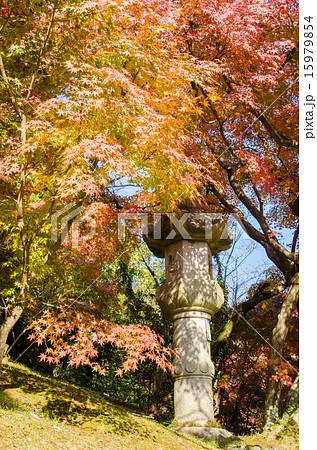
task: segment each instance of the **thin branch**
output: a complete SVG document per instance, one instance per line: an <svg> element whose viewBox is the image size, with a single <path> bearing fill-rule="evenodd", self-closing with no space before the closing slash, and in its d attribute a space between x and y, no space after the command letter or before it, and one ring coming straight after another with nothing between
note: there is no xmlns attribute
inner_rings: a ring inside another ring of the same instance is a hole
<svg viewBox="0 0 317 450"><path fill-rule="evenodd" d="M271 298L279 294L285 290L288 286L288 284L281 285L275 286L271 286L271 281L265 281L261 283L252 296L252 297L239 304L235 307L234 312L226 324L224 328L218 337L217 342L227 341L238 324L241 318L245 320L245 315L254 308L262 302Z"/></svg>
<svg viewBox="0 0 317 450"><path fill-rule="evenodd" d="M293 139L291 139L276 131L270 123L266 116L262 113L251 107L249 107L249 111L260 121L267 131L272 139L279 145L283 146L284 147L289 147L298 148L298 141Z"/></svg>
<svg viewBox="0 0 317 450"><path fill-rule="evenodd" d="M296 246L299 234L299 225L298 225L294 233L292 244L291 251L294 253L296 249Z"/></svg>
<svg viewBox="0 0 317 450"><path fill-rule="evenodd" d="M213 183L210 180L208 185L212 193L217 197L219 201L229 213L237 217L241 224L244 229L250 237L263 246L270 260L285 274L286 270L289 277L292 271L292 264L285 256L278 253L266 242L266 238L264 234L260 232L248 221L242 211L228 200L225 192L222 187Z"/></svg>
<svg viewBox="0 0 317 450"><path fill-rule="evenodd" d="M36 228L32 235L29 239L29 244L31 244L43 226L46 221L52 214L53 209L55 204L55 199L51 201L51 205L50 206L49 211L42 219Z"/></svg>
<svg viewBox="0 0 317 450"><path fill-rule="evenodd" d="M8 78L5 69L2 57L0 52L0 72L5 84L11 100L11 102L16 112L21 119L22 117L22 113L18 105L17 101L15 97L14 92L8 80Z"/></svg>
<svg viewBox="0 0 317 450"><path fill-rule="evenodd" d="M266 282L261 283L254 293L251 298L237 305L236 310L241 313L245 314L256 306L263 301L271 298L279 294L285 290L289 286L286 284L276 286L272 286L270 282L266 280Z"/></svg>
<svg viewBox="0 0 317 450"><path fill-rule="evenodd" d="M285 170L289 176L297 186L299 186L298 179L297 181L289 171L287 167L284 162L280 156L281 148L282 148L280 145L277 155L278 160L280 161L283 166Z"/></svg>
<svg viewBox="0 0 317 450"><path fill-rule="evenodd" d="M159 286L160 284L158 279L154 271L151 267L146 260L146 259L143 253L141 248L137 242L135 241L137 248L139 252L146 267L153 278L156 286Z"/></svg>
<svg viewBox="0 0 317 450"><path fill-rule="evenodd" d="M208 108L213 114L219 126L221 136L226 147L229 149L231 148L231 145L225 135L224 126L223 126L226 120L221 120L216 110L213 106L211 101L208 96L203 87L195 82L191 82L192 87L198 96L200 91L201 93L204 98L208 103Z"/></svg>
<svg viewBox="0 0 317 450"><path fill-rule="evenodd" d="M6 19L0 29L0 36L6 26L8 22L11 17L11 13L12 9L11 10L10 8L9 13ZM2 7L2 3L1 1L0 8Z"/></svg>
<svg viewBox="0 0 317 450"><path fill-rule="evenodd" d="M36 78L42 58L44 54L48 40L50 36L53 26L53 24L57 7L58 3L58 1L57 0L54 4L50 21L49 26L40 51L37 61L36 67L34 71L29 85L28 92L26 98L26 103L29 99L32 91Z"/></svg>
<svg viewBox="0 0 317 450"><path fill-rule="evenodd" d="M249 211L252 215L258 222L265 236L267 242L274 250L282 255L291 261L298 263L298 254L290 252L286 249L279 243L269 227L266 221L263 216L260 212L253 204L249 197L245 193L242 188L238 180L235 175L237 168L234 164L226 160L221 154L217 154L214 149L212 149L221 167L226 171L228 176L229 182L233 190L237 197Z"/></svg>
<svg viewBox="0 0 317 450"><path fill-rule="evenodd" d="M17 200L16 199L12 197L2 193L0 193L1 196L10 200L14 201L16 204Z"/></svg>
<svg viewBox="0 0 317 450"><path fill-rule="evenodd" d="M252 186L255 193L257 197L259 203L260 209L261 210L259 210L262 217L263 217L263 202L261 198L260 194L258 190L254 184L253 182Z"/></svg>

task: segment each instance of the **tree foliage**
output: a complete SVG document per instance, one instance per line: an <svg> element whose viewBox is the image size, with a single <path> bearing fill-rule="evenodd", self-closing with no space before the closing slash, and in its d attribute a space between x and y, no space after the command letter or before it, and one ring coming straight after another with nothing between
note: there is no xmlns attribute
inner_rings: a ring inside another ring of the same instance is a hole
<svg viewBox="0 0 317 450"><path fill-rule="evenodd" d="M207 211L220 211L237 217L249 236L263 246L269 259L281 273L280 284L263 283L240 309L245 314L266 299L286 290L271 340L272 348L266 409L266 423L276 420L281 388L277 378L280 359L298 299L298 129L297 125L298 103L297 75L298 65L298 6L296 0L202 0L198 2L178 0L55 0L44 2L37 0L2 1L0 5L0 131L1 285L0 361L3 356L8 333L26 309L63 301L71 303L93 286L86 305L92 310L61 309L61 317L50 305L34 325L34 337L38 338L48 325L53 324L44 334L52 346L41 358L56 363L68 354L70 364L85 363L104 370L92 361L97 355L94 344L106 342L125 347L129 356L125 368L132 368L146 356L166 367L169 350L162 348L159 337L147 328L113 322L119 291L115 280L100 281L106 264L118 259L129 261L133 240L119 241L116 232L118 212L127 211L175 211L178 199L195 195ZM81 223L76 222L77 214L69 218L68 227L73 226L72 236L63 241L63 232L51 235L52 216L66 210L70 204L81 210ZM119 195L123 184L139 189L134 195ZM286 227L293 233L292 241L284 245L281 233ZM91 229L97 230L91 240L85 239Z"/></svg>

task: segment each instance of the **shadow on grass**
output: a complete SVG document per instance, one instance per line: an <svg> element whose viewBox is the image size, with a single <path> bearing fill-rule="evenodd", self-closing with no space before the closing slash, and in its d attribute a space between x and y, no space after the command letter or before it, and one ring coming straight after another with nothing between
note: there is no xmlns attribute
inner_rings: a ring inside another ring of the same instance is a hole
<svg viewBox="0 0 317 450"><path fill-rule="evenodd" d="M51 419L56 419L70 424L96 426L101 428L106 432L123 435L124 434L134 434L145 437L153 437L146 424L131 415L131 410L106 400L103 395L97 392L67 384L23 369L23 367L8 365L6 373L0 380L0 408L15 409L22 409L19 402L10 398L4 391L7 389L19 389L27 396L23 399L24 406L28 396L33 397L32 405L34 402L34 397L39 406L39 410L47 417Z"/></svg>
<svg viewBox="0 0 317 450"><path fill-rule="evenodd" d="M0 409L7 410L20 410L22 409L20 403L14 399L13 399L2 390L0 392ZM11 386L7 386L3 389L7 389L13 386L9 385ZM2 385L1 388L3 388Z"/></svg>

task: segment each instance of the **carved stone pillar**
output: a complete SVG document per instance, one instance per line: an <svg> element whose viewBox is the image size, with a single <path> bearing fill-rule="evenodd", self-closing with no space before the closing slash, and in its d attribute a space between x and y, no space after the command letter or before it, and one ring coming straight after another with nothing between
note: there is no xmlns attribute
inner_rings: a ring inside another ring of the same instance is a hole
<svg viewBox="0 0 317 450"><path fill-rule="evenodd" d="M163 312L174 323L174 347L178 349L179 357L174 362L173 376L174 380L174 396L175 420L179 426L206 426L208 420L213 420L213 404L212 381L214 373L214 367L210 355L210 319L220 308L224 301L223 292L217 282L212 279L212 254L230 247L233 238L225 232L226 221L222 216L214 216L191 210L184 225L178 229L174 222L164 216L159 224L161 236L160 240L155 238L154 226L148 228L148 233L144 235L144 239L155 255L165 259L166 283L156 289L157 300Z"/></svg>

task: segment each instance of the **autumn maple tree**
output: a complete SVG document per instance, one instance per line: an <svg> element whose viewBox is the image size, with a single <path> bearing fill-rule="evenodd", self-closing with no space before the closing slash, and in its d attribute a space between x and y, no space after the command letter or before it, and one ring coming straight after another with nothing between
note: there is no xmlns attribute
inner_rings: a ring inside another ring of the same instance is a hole
<svg viewBox="0 0 317 450"><path fill-rule="evenodd" d="M269 296L273 296L281 290L288 289L276 325L272 332L269 373L264 421L265 425L277 421L281 384L275 375L289 328L290 321L297 307L298 299L298 256L296 252L298 233L298 177L297 172L298 148L297 31L298 20L296 2L238 2L223 3L213 10L208 9L209 2L202 2L199 7L190 10L190 18L184 31L184 47L200 65L209 66L211 76L193 81L192 87L203 110L200 129L201 135L201 144L197 158L204 161L203 177L204 195L207 202L214 202L226 212L235 214L250 237L263 246L269 258L284 275L284 283L279 286L263 284L249 301L240 307L240 313L244 313ZM287 247L279 242L278 231L284 228L293 229L293 239ZM208 87L215 88L221 100L213 102L209 97Z"/></svg>
<svg viewBox="0 0 317 450"><path fill-rule="evenodd" d="M31 1L1 2L1 50L0 54L1 124L1 155L0 166L1 188L1 207L4 213L1 222L1 236L4 249L4 266L9 277L3 274L0 338L0 361L3 357L8 334L23 312L32 302L30 287L35 283L53 276L54 267L52 263L58 250L62 248L63 232L51 239L52 215L71 204L84 210L86 224L94 217L96 229L107 228L107 222L114 212L129 206L130 202L113 194L113 187L123 179L132 184L141 184L149 191L153 182L171 185L175 170L180 163L181 143L188 140L184 124L191 121L189 93L181 89L172 91L173 84L183 85L182 75L171 66L170 50L158 45L154 52L153 45L166 18L161 16L167 5L154 2L146 7L142 2L74 1L56 1L47 2ZM120 248L109 234L100 239L100 231L92 246L84 247L94 261L88 280L95 279L106 261L120 254ZM166 173L166 163L171 164L171 170ZM153 195L149 192L148 201L153 203ZM75 220L75 216L68 221L69 228ZM141 196L140 203L147 201ZM173 164L171 155L176 159Z"/></svg>
<svg viewBox="0 0 317 450"><path fill-rule="evenodd" d="M214 396L217 400L217 420L230 430L237 434L249 434L260 431L263 425L263 416L266 393L266 383L270 349L263 338L269 341L273 329L276 325L278 313L284 300L284 292L269 300L258 305L247 313L246 317L252 326L246 326L244 319L238 322L231 334L231 339L226 342L226 349L221 355L221 359L214 359L217 363L217 371ZM282 382L283 413L287 411L288 399L294 392L294 378L293 367L298 369L298 313L292 317L289 333L285 345L284 358L277 367L276 379ZM260 334L255 333L255 328Z"/></svg>

